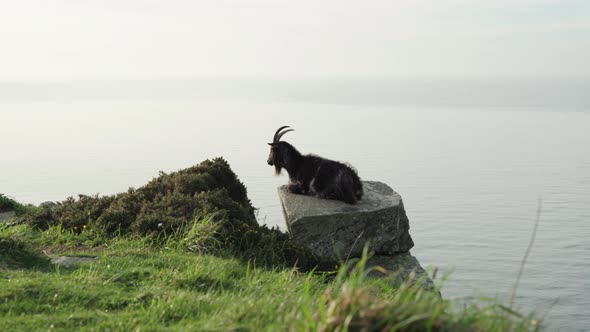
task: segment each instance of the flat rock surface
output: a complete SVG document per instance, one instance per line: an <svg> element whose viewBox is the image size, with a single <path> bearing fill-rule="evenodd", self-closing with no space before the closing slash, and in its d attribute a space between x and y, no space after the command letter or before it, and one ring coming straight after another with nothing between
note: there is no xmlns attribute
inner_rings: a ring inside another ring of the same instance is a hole
<svg viewBox="0 0 590 332"><path fill-rule="evenodd" d="M355 205L347 204L341 201L321 199L310 196L292 194L286 191L286 186L279 187L278 191L289 231L296 242L311 249L314 253L324 258L339 259L346 259L352 257L360 257L365 243L369 243L369 250L379 255L392 255L396 253L409 251L414 245L409 232L409 222L404 209L401 196L388 186L382 182L363 181L364 194L362 199Z"/></svg>
<svg viewBox="0 0 590 332"><path fill-rule="evenodd" d="M97 259L97 257L72 256L58 256L60 257L55 257L51 259L51 263L57 265L64 266L68 266L86 262L93 261Z"/></svg>

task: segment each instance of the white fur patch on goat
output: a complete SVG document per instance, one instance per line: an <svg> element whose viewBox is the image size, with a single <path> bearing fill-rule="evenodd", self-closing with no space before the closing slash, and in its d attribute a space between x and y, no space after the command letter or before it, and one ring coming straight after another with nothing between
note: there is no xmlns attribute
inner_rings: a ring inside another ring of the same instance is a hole
<svg viewBox="0 0 590 332"><path fill-rule="evenodd" d="M314 187L315 181L315 177L310 181L309 188L309 193L313 195L317 194L317 192L315 186Z"/></svg>

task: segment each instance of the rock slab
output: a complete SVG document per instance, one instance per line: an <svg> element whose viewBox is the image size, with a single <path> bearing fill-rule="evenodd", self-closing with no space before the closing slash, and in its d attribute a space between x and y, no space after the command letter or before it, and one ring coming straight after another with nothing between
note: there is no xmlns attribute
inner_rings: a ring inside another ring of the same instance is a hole
<svg viewBox="0 0 590 332"><path fill-rule="evenodd" d="M345 260L352 257L361 257L365 244L369 242L369 251L379 255L392 255L409 251L414 244L409 232L409 223L400 195L384 183L363 180L364 196L355 206L340 201L321 199L314 197L289 193L284 186L278 188L279 197L281 201L286 222L289 231L296 242L310 249L317 255L323 258L341 260Z"/></svg>
<svg viewBox="0 0 590 332"><path fill-rule="evenodd" d="M60 257L55 257L51 259L51 263L56 265L65 266L69 266L96 260L98 258L96 257L74 256L58 256Z"/></svg>
<svg viewBox="0 0 590 332"><path fill-rule="evenodd" d="M424 289L430 290L434 290L435 286L433 280L429 277L427 272L421 266L417 259L409 253L401 253L391 256L374 256L369 258L366 264L366 268L372 268L368 276L370 277L387 278L394 284L400 284L406 282L408 282L413 285L417 285Z"/></svg>

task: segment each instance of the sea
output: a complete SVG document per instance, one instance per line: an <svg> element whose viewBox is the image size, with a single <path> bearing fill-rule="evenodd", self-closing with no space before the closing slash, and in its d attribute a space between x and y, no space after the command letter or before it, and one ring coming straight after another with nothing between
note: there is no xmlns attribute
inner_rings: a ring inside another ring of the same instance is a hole
<svg viewBox="0 0 590 332"><path fill-rule="evenodd" d="M172 172L214 157L224 157L247 188L260 223L286 229L276 189L288 181L287 175L275 176L273 168L267 165L268 145L277 127L288 125L296 130L282 137L301 151L352 164L363 180L383 181L402 196L415 245L411 252L427 270L437 273L443 297L468 302L490 299L509 305L520 268L525 266L515 293L515 307L525 314L534 313L550 331L582 331L590 329L590 144L590 79L450 79L376 79L175 79L152 81L62 81L0 82L0 193L26 203L37 204L46 201L57 201L80 194L107 195L142 186L163 171ZM533 236L534 240L524 266L522 261Z"/></svg>

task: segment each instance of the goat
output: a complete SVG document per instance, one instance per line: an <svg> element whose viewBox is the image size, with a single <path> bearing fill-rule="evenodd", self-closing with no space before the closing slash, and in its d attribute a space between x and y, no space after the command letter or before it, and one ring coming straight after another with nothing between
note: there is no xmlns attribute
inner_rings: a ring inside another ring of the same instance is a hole
<svg viewBox="0 0 590 332"><path fill-rule="evenodd" d="M349 204L355 204L363 196L363 189L361 181L355 169L348 165L336 161L330 160L311 154L303 155L294 147L290 144L280 140L287 132L294 131L294 129L281 130L291 127L287 126L282 126L276 131L272 143L268 143L271 147L269 156L267 161L270 166L274 166L276 175L280 175L283 168L289 173L289 183L287 188L290 193L315 196L320 198L338 200L343 201Z"/></svg>

